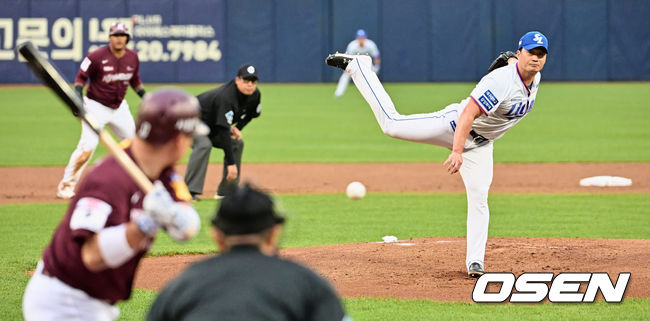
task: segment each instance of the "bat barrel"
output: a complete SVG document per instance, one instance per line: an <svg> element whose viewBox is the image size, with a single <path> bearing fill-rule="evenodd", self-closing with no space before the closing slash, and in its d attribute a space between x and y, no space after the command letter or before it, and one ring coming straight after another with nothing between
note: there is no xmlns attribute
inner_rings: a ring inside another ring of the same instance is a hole
<svg viewBox="0 0 650 321"><path fill-rule="evenodd" d="M18 45L15 50L26 59L29 66L32 70L43 82L47 86L53 90L57 95L69 108L75 116L81 116L85 114L85 110L83 108L83 102L66 80L62 77L60 72L56 68L50 61L41 55L31 41L27 41Z"/></svg>

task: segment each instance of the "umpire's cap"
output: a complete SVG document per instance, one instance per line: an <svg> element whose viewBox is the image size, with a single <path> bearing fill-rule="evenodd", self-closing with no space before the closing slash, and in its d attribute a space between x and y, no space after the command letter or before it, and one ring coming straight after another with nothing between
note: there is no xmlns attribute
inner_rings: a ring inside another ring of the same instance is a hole
<svg viewBox="0 0 650 321"><path fill-rule="evenodd" d="M258 81L259 77L258 76L257 68L250 64L244 64L238 69L237 76L243 79L249 80L252 81Z"/></svg>
<svg viewBox="0 0 650 321"><path fill-rule="evenodd" d="M258 233L271 227L277 224L282 224L286 219L275 210L273 199L269 195L255 188L248 183L242 187L237 189L232 193L225 196L212 220L212 225L227 235L232 235L251 234Z"/></svg>
<svg viewBox="0 0 650 321"><path fill-rule="evenodd" d="M163 144L175 137L181 133L189 134L208 135L209 129L200 119L200 108L197 98L180 89L168 87L156 90L144 96L140 107L136 124L136 135L140 138L152 144L157 145Z"/></svg>

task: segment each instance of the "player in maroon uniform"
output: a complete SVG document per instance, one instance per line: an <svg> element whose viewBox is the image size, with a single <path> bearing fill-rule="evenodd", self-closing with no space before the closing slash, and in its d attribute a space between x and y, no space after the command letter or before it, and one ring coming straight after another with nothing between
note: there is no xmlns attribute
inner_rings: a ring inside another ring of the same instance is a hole
<svg viewBox="0 0 650 321"><path fill-rule="evenodd" d="M108 156L92 168L82 181L62 221L57 228L50 243L46 248L34 274L26 288L23 300L23 311L25 320L115 320L120 313L115 303L129 298L136 267L151 245L159 227L163 227L172 238L181 241L194 236L200 225L199 216L188 201L191 196L182 178L174 172L173 166L186 152L191 145L193 134L206 134L208 127L199 120L200 111L197 99L183 91L168 88L158 90L144 97L138 116L137 132L126 152L154 183L154 189L145 196L112 155Z"/></svg>
<svg viewBox="0 0 650 321"><path fill-rule="evenodd" d="M135 125L128 104L124 98L129 84L141 97L146 94L139 76L139 60L136 52L125 47L130 38L127 27L120 21L111 26L109 33L109 44L90 53L82 62L75 80L75 90L83 97L83 88L88 80L90 81L84 103L85 109L92 114L98 126L108 125L117 136L121 139L134 137ZM69 199L74 196L75 187L85 167L97 146L98 142L98 137L87 124L82 122L82 133L77 146L71 156L63 177L57 188L57 198Z"/></svg>

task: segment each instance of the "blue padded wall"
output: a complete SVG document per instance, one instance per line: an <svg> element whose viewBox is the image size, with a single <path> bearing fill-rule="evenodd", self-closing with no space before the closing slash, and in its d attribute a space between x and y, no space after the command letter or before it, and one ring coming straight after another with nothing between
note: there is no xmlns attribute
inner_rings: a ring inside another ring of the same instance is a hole
<svg viewBox="0 0 650 321"><path fill-rule="evenodd" d="M335 82L342 71L326 66L323 62L328 53L343 51L357 29L364 28L381 50L382 66L379 76L383 81L406 82L435 81L476 81L482 77L494 57L501 51L515 50L520 36L530 30L542 31L549 39L549 55L542 75L544 80L575 81L650 80L650 6L647 0L539 0L534 2L509 0L225 0L0 0L0 83L39 82L13 54L20 28L32 18L47 20L48 39L40 39L39 50L48 54L59 48L52 45L53 24L57 19L82 20L83 56L92 48L107 44L105 40L90 35L105 31L105 26L93 27L91 23L106 23L106 19L142 16L155 20L146 22L158 29L207 27L214 31L211 35L159 35L136 36L131 44L141 57L141 75L145 83L173 82L223 82L232 79L241 64L252 63L258 67L261 82ZM54 61L68 79L74 78L82 58L62 58ZM184 44L182 57L169 58L179 40ZM209 60L204 57L206 44L212 45Z"/></svg>

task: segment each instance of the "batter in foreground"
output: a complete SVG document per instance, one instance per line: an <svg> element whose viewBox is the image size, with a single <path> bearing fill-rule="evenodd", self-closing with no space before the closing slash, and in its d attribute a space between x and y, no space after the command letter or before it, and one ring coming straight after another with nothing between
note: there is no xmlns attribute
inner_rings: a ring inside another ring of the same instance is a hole
<svg viewBox="0 0 650 321"><path fill-rule="evenodd" d="M510 64L501 68L495 63L505 55L500 55L490 68L488 74L482 78L467 98L458 103L452 104L439 111L425 114L403 115L399 113L374 72L372 72L372 58L364 55L330 54L325 61L328 65L342 68L349 74L371 108L383 132L392 137L405 140L441 146L452 150L444 165L451 175L460 171L466 190L468 203L466 268L470 277L480 277L484 272L484 259L488 233L489 214L488 201L488 193L493 177L493 142L501 137L531 111L535 101L548 51L548 40L541 32L531 31L522 36L518 45L516 55L517 60L511 59Z"/></svg>
<svg viewBox="0 0 650 321"><path fill-rule="evenodd" d="M115 303L129 299L136 269L141 259L149 250L159 229L164 229L174 240L184 241L195 235L200 226L200 218L189 202L190 195L180 176L174 172L173 165L184 156L192 142L192 136L200 132L204 133L209 129L199 121L199 105L196 98L179 89L164 88L145 95L139 111L136 134L131 144L125 151L151 181L155 181L153 190L145 195L113 156L108 156L92 168L82 180L76 193L56 230L24 292L23 303L23 316L26 321L39 320L112 321L118 318L119 310Z"/></svg>

